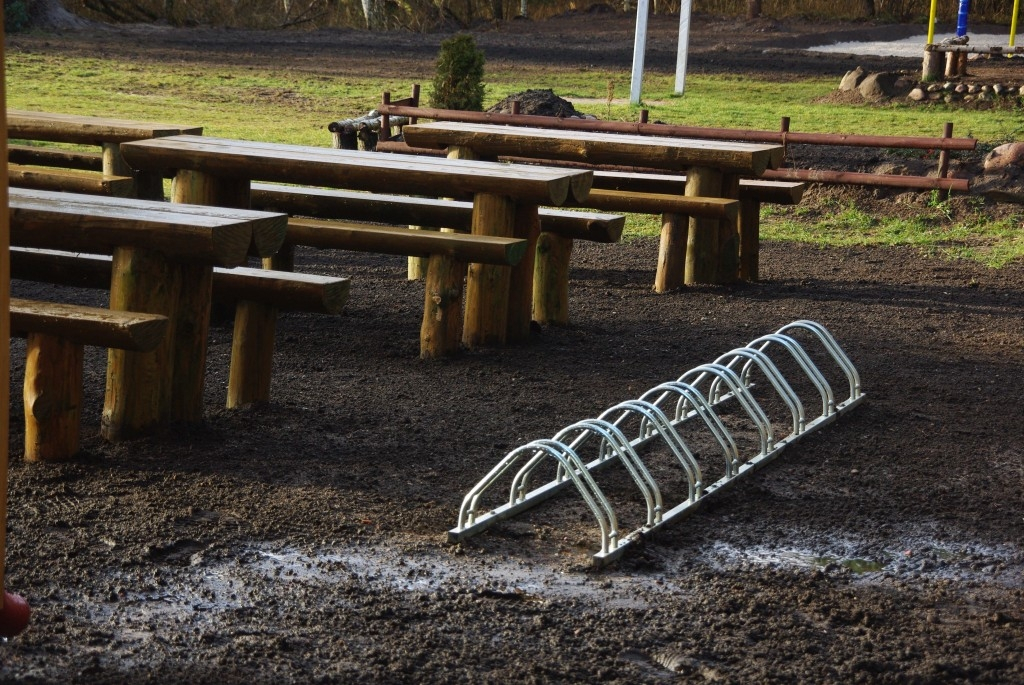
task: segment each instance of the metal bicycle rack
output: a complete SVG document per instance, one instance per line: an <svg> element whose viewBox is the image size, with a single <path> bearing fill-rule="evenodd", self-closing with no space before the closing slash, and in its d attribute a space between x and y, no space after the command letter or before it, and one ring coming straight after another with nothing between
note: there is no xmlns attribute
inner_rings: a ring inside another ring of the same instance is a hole
<svg viewBox="0 0 1024 685"><path fill-rule="evenodd" d="M693 368L675 380L658 385L635 399L611 407L597 418L577 422L548 439L534 440L511 451L466 494L461 507L457 527L449 531L449 541L456 542L477 534L494 524L536 506L572 484L596 519L600 530L600 549L593 557L595 565L604 565L621 556L630 544L668 523L691 514L711 496L773 460L787 445L832 421L864 400L857 370L827 329L814 321L798 320L719 357L714 362ZM613 464L621 464L641 494L646 511L645 520L637 529L622 535L613 505L592 476L595 471ZM640 455L642 449L659 443L683 471L687 495L681 502L666 510L661 489ZM709 433L724 460L723 476L711 484L704 484L701 464L678 430L694 418ZM735 437L720 415L727 402L734 402L756 433L759 452L744 459ZM762 378L789 413L791 433L779 439L771 420L754 395L755 378ZM838 402L824 374L794 335L809 337L820 346L819 355L831 360L848 383L848 398ZM773 359L781 353L820 397L821 413L809 420L804 404ZM509 500L496 508L484 508L483 495L511 475ZM531 482L541 465L555 463L555 478L531 490ZM579 453L595 440L597 458L586 463Z"/></svg>

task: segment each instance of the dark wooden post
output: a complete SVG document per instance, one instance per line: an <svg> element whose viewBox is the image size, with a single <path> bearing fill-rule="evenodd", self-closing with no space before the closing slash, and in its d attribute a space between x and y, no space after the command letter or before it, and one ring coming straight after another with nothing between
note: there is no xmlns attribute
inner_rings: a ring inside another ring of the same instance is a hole
<svg viewBox="0 0 1024 685"><path fill-rule="evenodd" d="M528 240L526 253L520 262L511 269L509 287L509 304L506 342L521 342L527 340L530 334L530 322L532 317L534 288L534 274L538 239L540 234L540 222L538 205L521 204L516 207L514 226L514 237Z"/></svg>

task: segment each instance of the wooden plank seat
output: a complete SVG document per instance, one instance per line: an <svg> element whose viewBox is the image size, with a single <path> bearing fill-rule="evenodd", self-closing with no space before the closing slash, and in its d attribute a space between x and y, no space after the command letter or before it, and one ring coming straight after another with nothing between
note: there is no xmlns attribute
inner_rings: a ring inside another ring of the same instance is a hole
<svg viewBox="0 0 1024 685"><path fill-rule="evenodd" d="M213 271L213 301L219 304L234 305L244 300L262 301L283 310L335 315L341 313L349 298L350 278L242 267L226 268L216 267ZM10 251L11 278L21 280L93 289L110 289L112 256L11 246Z"/></svg>
<svg viewBox="0 0 1024 685"><path fill-rule="evenodd" d="M757 281L759 272L759 249L760 211L762 203L785 205L799 205L807 186L804 182L775 181L759 179L739 179L739 216L738 220L739 242L739 264L738 275L741 280ZM594 188L590 194L608 192L630 195L639 194L653 197L676 198L685 188L686 174L661 174L603 171L594 171ZM649 199L652 207L657 206L657 199Z"/></svg>
<svg viewBox="0 0 1024 685"><path fill-rule="evenodd" d="M473 204L467 201L349 191L343 190L253 183L251 187L251 206L255 209L282 212L294 216L413 225L432 228L446 228L467 232L471 230ZM541 206L539 210L541 232L555 233L566 237L605 243L619 242L624 228L624 216L612 214L563 210Z"/></svg>
<svg viewBox="0 0 1024 685"><path fill-rule="evenodd" d="M103 153L81 150L73 150L46 146L15 144L8 144L8 162L12 164L28 165L100 172L103 170Z"/></svg>
<svg viewBox="0 0 1024 685"><path fill-rule="evenodd" d="M134 179L127 176L110 176L88 171L8 164L9 182L12 187L79 193L117 197L131 197L134 187Z"/></svg>
<svg viewBox="0 0 1024 685"><path fill-rule="evenodd" d="M462 336L463 312L463 284L468 272L477 265L515 266L525 257L529 240L486 235L411 230L406 227L382 226L293 217L289 218L284 253L289 245L299 245L321 249L335 249L426 257L428 262L425 284L424 308L420 337L420 357L426 359L450 354L458 349Z"/></svg>
<svg viewBox="0 0 1024 685"><path fill-rule="evenodd" d="M243 267L218 268L213 269L212 294L214 302L236 307L236 311L258 306L268 311L298 311L335 315L341 313L349 298L350 279ZM27 248L11 247L11 277L17 279L88 288L109 289L112 275L112 260L109 256ZM254 396L264 401L268 400L272 366L272 334L267 348L267 335L252 335L238 329L246 317L238 315L235 319L236 330L233 337L228 396L226 402L229 408L255 401L247 396L245 400L238 399L252 385Z"/></svg>
<svg viewBox="0 0 1024 685"><path fill-rule="evenodd" d="M471 231L473 203L456 200L393 195L381 195L340 190L253 183L251 191L251 203L254 208L325 219L345 219L361 221L376 221L412 225L423 228ZM532 272L531 301L531 319L545 323L568 324L568 296L569 262L573 240L585 240L606 243L619 242L626 221L623 215L539 207L538 212L540 227ZM409 279L420 279L427 268L410 258Z"/></svg>
<svg viewBox="0 0 1024 685"><path fill-rule="evenodd" d="M83 371L83 345L89 345L140 352L153 350L167 338L169 320L165 316L57 303L12 298L10 304L11 334L27 337L26 367L23 392L25 413L25 459L31 461L56 461L70 459L79 451Z"/></svg>

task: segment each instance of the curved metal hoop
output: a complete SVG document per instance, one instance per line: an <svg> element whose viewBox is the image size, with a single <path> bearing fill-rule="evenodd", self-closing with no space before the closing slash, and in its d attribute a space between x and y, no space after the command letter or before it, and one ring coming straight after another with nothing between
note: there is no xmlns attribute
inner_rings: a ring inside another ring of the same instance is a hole
<svg viewBox="0 0 1024 685"><path fill-rule="evenodd" d="M601 534L600 551L594 554L594 564L605 564L618 557L631 542L697 510L709 497L767 464L793 441L827 424L863 400L858 372L825 326L800 319L719 357L715 362L695 367L675 380L660 384L645 392L640 398L619 403L595 418L578 421L558 432L553 438L535 440L510 451L465 495L459 512L458 527L448 532L453 542L480 532L494 523L531 508L572 484L597 520ZM622 463L646 503L646 521L626 536L620 534L614 507L591 475L595 470ZM665 510L661 490L641 456L640 448L656 440L664 443L684 470L688 487L687 500ZM699 417L722 450L726 473L711 485L704 484L700 462L677 430L683 423ZM838 403L828 381L799 341L786 332L804 330L817 340L846 376L850 387L850 397ZM759 370L790 411L793 426L789 435L776 439L773 424L752 393L754 369ZM817 418L806 417L803 402L768 351L782 347L821 397L822 411ZM733 433L723 421L716 408L733 399L753 424L760 438L758 455L742 457ZM488 511L481 510L482 495L511 474L508 502ZM531 482L540 465L548 460L555 460L554 479L531 490ZM596 459L584 464L579 451L596 440ZM624 427L638 420L637 436L630 438Z"/></svg>

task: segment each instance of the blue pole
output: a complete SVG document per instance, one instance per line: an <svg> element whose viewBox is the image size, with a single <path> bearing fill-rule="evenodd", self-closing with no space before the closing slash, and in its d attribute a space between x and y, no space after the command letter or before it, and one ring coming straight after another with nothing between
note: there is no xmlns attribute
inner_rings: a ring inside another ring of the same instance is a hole
<svg viewBox="0 0 1024 685"><path fill-rule="evenodd" d="M970 6L970 0L960 0L959 6L956 35L958 38L967 35L967 30L968 17Z"/></svg>

